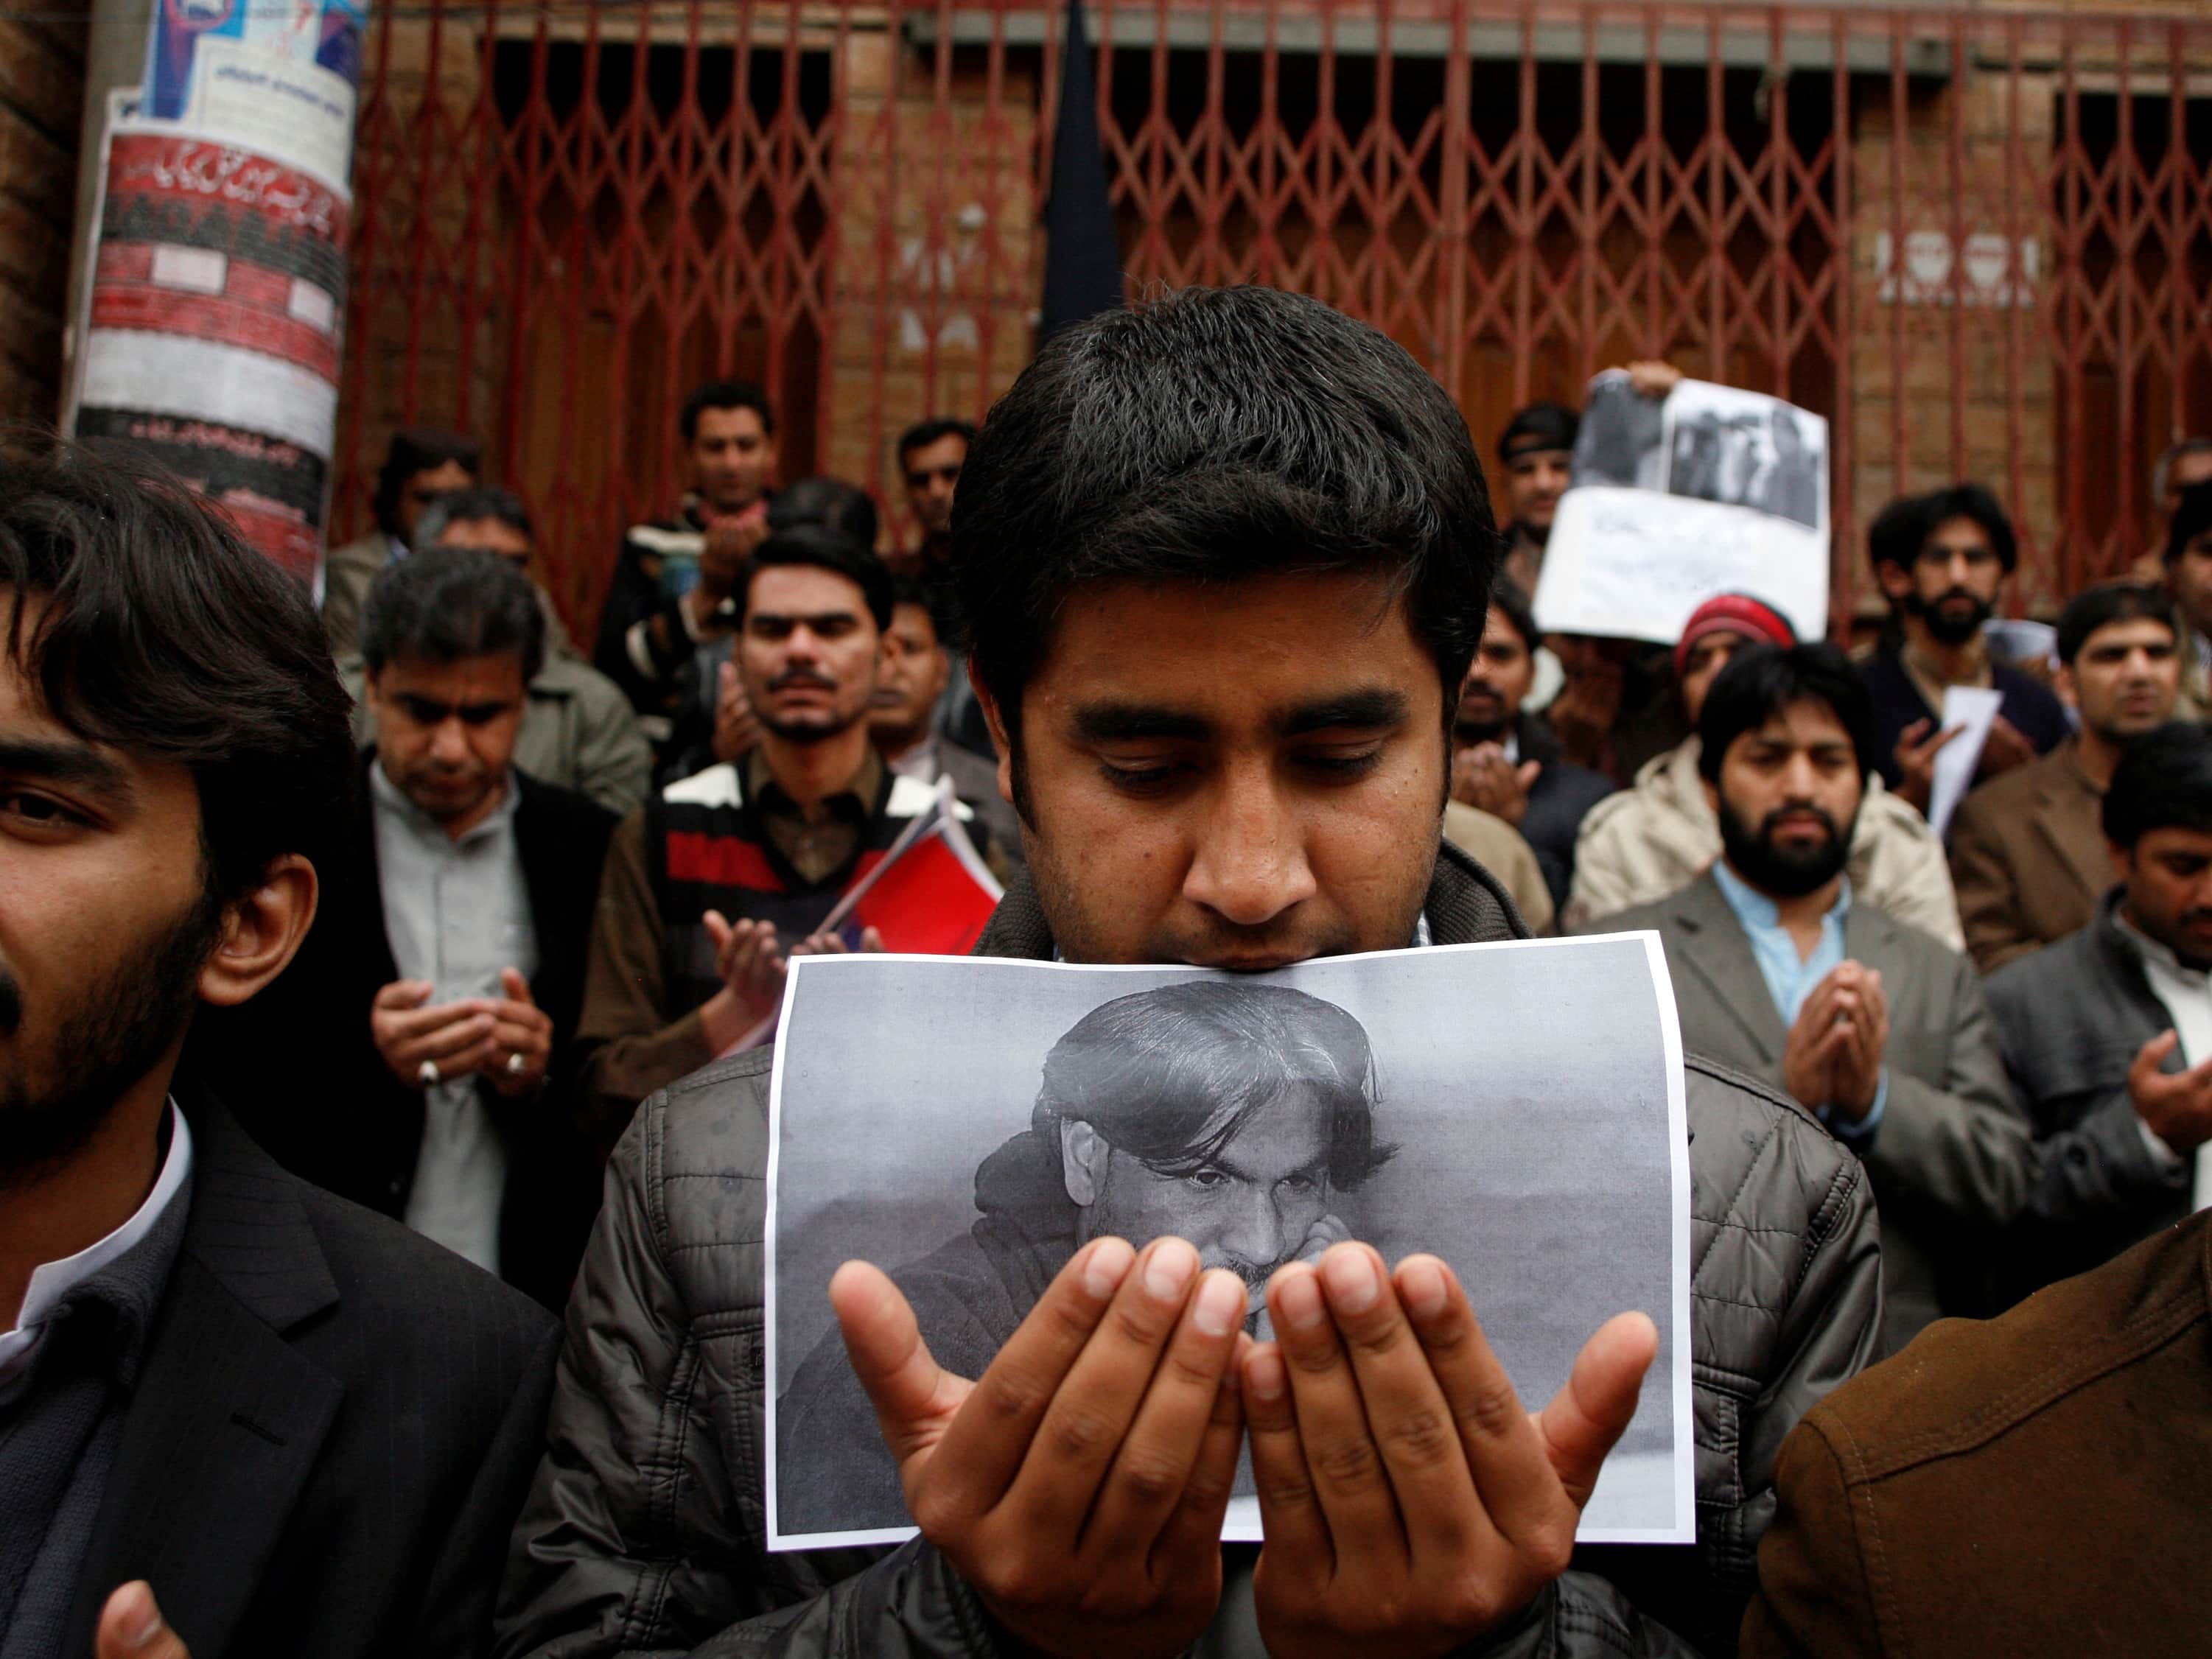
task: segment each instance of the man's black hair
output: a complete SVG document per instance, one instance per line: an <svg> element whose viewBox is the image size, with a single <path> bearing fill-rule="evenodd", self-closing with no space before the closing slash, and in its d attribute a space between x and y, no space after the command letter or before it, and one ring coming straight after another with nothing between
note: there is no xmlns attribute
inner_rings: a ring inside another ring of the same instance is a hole
<svg viewBox="0 0 2212 1659"><path fill-rule="evenodd" d="M445 529L455 523L471 523L489 520L503 523L535 544L534 522L519 495L506 489L482 487L453 491L437 496L425 506L416 525L413 544L419 548L435 547Z"/></svg>
<svg viewBox="0 0 2212 1659"><path fill-rule="evenodd" d="M512 652L519 653L526 684L543 665L545 629L535 586L514 561L483 550L430 546L386 568L376 577L363 603L359 646L368 669L380 672L389 661L409 659L438 665Z"/></svg>
<svg viewBox="0 0 2212 1659"><path fill-rule="evenodd" d="M2183 634L2179 617L2172 600L2159 588L2138 583L2112 582L2094 586L2078 594L2065 605L2057 625L2057 648L2059 662L2070 666L2088 641L2098 630L2121 622L2148 620L2167 627L2178 644Z"/></svg>
<svg viewBox="0 0 2212 1659"><path fill-rule="evenodd" d="M1579 416L1575 410L1558 402L1544 401L1528 405L1514 413L1497 442L1500 461L1509 463L1518 454L1574 450L1579 433Z"/></svg>
<svg viewBox="0 0 2212 1659"><path fill-rule="evenodd" d="M1334 1188L1354 1191L1397 1150L1375 1138L1373 1117L1377 1095L1371 1047L1363 1025L1342 1008L1303 992L1246 981L1186 980L1113 1000L1091 1011L1060 1038L1047 1056L1031 1128L1053 1133L1065 1121L1089 1123L1105 1141L1163 1174L1194 1173L1216 1158L1249 1119L1296 1088L1316 1090L1330 1108L1329 1177Z"/></svg>
<svg viewBox="0 0 2212 1659"><path fill-rule="evenodd" d="M1255 287L1186 289L1149 304L1103 313L1054 335L990 413L969 453L954 503L951 573L969 649L1018 750L1022 692L1050 646L1056 614L1072 590L1115 581L1194 580L1218 584L1276 574L1375 573L1393 580L1443 681L1439 724L1447 726L1483 626L1501 546L1481 469L1461 414L1437 382L1388 337L1310 298Z"/></svg>
<svg viewBox="0 0 2212 1659"><path fill-rule="evenodd" d="M2159 726L2129 741L2124 748L2101 805L2101 827L2108 842L2132 850L2147 833L2172 827L2212 834L2212 729L2199 722L2175 720Z"/></svg>
<svg viewBox="0 0 2212 1659"><path fill-rule="evenodd" d="M1516 582L1502 577L1494 583L1491 599L1492 607L1517 632L1532 656L1540 647L1541 639L1528 599Z"/></svg>
<svg viewBox="0 0 2212 1659"><path fill-rule="evenodd" d="M41 454L0 454L0 583L8 588L8 656L58 722L87 742L190 769L198 789L210 897L226 904L256 889L278 857L302 854L329 879L356 780L349 703L304 585L240 540L226 522L179 479L125 449L58 443Z"/></svg>
<svg viewBox="0 0 2212 1659"><path fill-rule="evenodd" d="M679 415L679 434L687 446L696 439L700 415L707 410L751 410L759 416L764 434L773 437L775 428L774 413L765 392L756 382L720 379L698 386L684 401Z"/></svg>
<svg viewBox="0 0 2212 1659"><path fill-rule="evenodd" d="M865 549L872 550L877 541L879 520L875 503L864 489L842 480L828 477L813 477L794 482L769 496L766 519L772 532L813 524L837 532Z"/></svg>
<svg viewBox="0 0 2212 1659"><path fill-rule="evenodd" d="M474 478L482 477L482 453L480 442L471 437L434 428L402 428L392 434L370 506L379 526L389 536L399 537L398 507L409 483L420 473L434 471L448 463L459 465Z"/></svg>
<svg viewBox="0 0 2212 1659"><path fill-rule="evenodd" d="M2212 479L2182 488L2169 527L2168 537L2163 556L2168 568L2176 563L2192 541L2212 528Z"/></svg>
<svg viewBox="0 0 2212 1659"><path fill-rule="evenodd" d="M890 626L893 606L892 579L887 568L870 549L851 538L819 525L805 524L773 532L754 550L739 571L732 592L742 617L755 577L764 568L799 566L822 568L848 579L860 588L866 610L879 632Z"/></svg>
<svg viewBox="0 0 2212 1659"><path fill-rule="evenodd" d="M908 456L916 450L933 445L946 437L957 436L971 447L976 436L976 428L969 422L954 417L939 416L921 421L906 429L897 440L896 454L902 472Z"/></svg>
<svg viewBox="0 0 2212 1659"><path fill-rule="evenodd" d="M1861 678L1842 649L1822 641L1784 648L1761 645L1735 653L1709 688L1698 725L1699 775L1717 787L1728 750L1741 736L1760 730L1770 719L1802 701L1818 702L1830 708L1850 739L1863 780L1878 769L1871 702Z"/></svg>
<svg viewBox="0 0 2212 1659"><path fill-rule="evenodd" d="M1954 518L1966 517L1982 528L2005 572L2010 573L2017 567L2018 548L2015 532L2002 504L1992 492L1978 483L1965 482L1926 494L1900 498L1886 506L1869 526L1869 561L1877 570L1887 562L1911 570L1923 548L1942 524Z"/></svg>
<svg viewBox="0 0 2212 1659"><path fill-rule="evenodd" d="M908 574L895 574L892 579L892 602L894 606L912 605L930 611L934 626L936 597L935 586L919 577Z"/></svg>

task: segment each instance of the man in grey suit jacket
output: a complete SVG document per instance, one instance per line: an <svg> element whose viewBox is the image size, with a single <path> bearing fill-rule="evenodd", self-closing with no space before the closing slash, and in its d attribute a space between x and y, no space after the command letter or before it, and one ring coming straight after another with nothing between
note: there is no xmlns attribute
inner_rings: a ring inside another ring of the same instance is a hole
<svg viewBox="0 0 2212 1659"><path fill-rule="evenodd" d="M1723 830L1723 857L1704 876L1669 898L1608 919L1607 930L1656 929L1668 951L1686 1047L1768 1079L1820 1121L1866 1167L1882 1212L1886 1345L1893 1352L1937 1316L1986 1313L1991 1247L1999 1231L2027 1216L2068 1221L2090 1213L2155 1170L2147 1157L2129 1164L2106 1141L2075 1134L2039 1144L2007 1081L1972 963L1926 934L1853 899L1843 867L1874 750L1867 696L1839 650L1818 645L1742 653L1715 682L1700 717L1700 769Z"/></svg>

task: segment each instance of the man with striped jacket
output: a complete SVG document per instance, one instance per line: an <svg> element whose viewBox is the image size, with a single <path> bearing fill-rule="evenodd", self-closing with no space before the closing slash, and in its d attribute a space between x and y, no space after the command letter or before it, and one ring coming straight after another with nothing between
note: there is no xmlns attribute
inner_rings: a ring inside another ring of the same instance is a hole
<svg viewBox="0 0 2212 1659"><path fill-rule="evenodd" d="M908 822L928 810L935 792L889 771L871 744L866 720L877 684L881 633L892 611L891 578L870 550L823 526L799 526L772 535L750 556L732 593L741 608L735 662L763 732L757 746L738 763L715 765L658 793L616 830L600 887L577 1041L583 1048L581 1106L590 1125L611 1146L640 1100L727 1051L776 1008L787 955L845 947L818 931L842 895L878 863Z"/></svg>

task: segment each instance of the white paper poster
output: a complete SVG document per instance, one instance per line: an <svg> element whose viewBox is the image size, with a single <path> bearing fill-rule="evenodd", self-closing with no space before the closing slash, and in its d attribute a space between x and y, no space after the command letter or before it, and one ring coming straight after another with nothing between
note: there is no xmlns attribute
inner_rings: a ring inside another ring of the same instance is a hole
<svg viewBox="0 0 2212 1659"><path fill-rule="evenodd" d="M1086 966L977 957L820 956L793 961L771 1081L766 1231L767 1484L771 1550L896 1541L913 1534L896 1468L847 1357L824 1290L840 1261L873 1261L902 1288L937 1361L960 1376L979 1376L1084 1239L1112 1231L1140 1245L1170 1231L1249 1286L1246 1328L1265 1337L1267 1278L1322 1238L1358 1237L1393 1261L1427 1249L1453 1264L1524 1404L1552 1398L1589 1334L1615 1313L1641 1310L1659 1327L1660 1347L1630 1427L1607 1462L1577 1532L1583 1542L1686 1543L1695 1540L1689 1304L1689 1173L1680 1040L1663 951L1648 933L1322 957L1266 975L1231 975L1180 966ZM1259 1504L1246 1474L1229 1507L1224 1537L1257 1540ZM1068 1170L1071 1143L1110 1161L1113 1182L1086 1185Z"/></svg>
<svg viewBox="0 0 2212 1659"><path fill-rule="evenodd" d="M1994 689L1954 686L1946 689L1938 726L1941 731L1959 732L1936 754L1928 822L1940 840L1946 833L1949 819L1971 786L1984 745L2002 704L2002 694Z"/></svg>
<svg viewBox="0 0 2212 1659"><path fill-rule="evenodd" d="M1628 488L1583 486L1569 489L1560 499L1533 605L1538 623L1545 632L1674 643L1696 606L1721 593L1747 593L1780 610L1805 641L1824 636L1829 606L1829 557L1826 537L1798 525L1752 509Z"/></svg>

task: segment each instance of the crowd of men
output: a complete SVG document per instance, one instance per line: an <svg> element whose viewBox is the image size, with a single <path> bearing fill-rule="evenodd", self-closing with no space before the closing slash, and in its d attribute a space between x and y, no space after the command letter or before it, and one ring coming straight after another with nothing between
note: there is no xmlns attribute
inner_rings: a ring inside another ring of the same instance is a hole
<svg viewBox="0 0 2212 1659"><path fill-rule="evenodd" d="M1403 351L1314 301L1244 289L1189 291L1081 324L1047 344L981 428L939 418L899 439L905 544L852 483L783 476L771 403L742 381L702 385L674 418L690 488L620 543L587 660L545 592L531 516L465 435L410 428L392 437L368 536L330 555L319 611L177 484L120 455L66 447L6 459L0 490L0 1655L1042 1654L2166 1652L2192 1648L2212 1482L2212 440L2162 457L2154 562L2066 602L2051 660L2014 660L2000 630L2020 540L1997 498L1972 481L1890 503L1865 549L1890 618L1869 651L1805 641L1759 595L1715 595L1666 643L1547 635L1530 607L1577 437L1573 410L1534 405L1498 441L1500 514L1459 411ZM1646 1321L1602 1327L1549 1406L1523 1413L1449 1265L1343 1243L1276 1271L1256 1341L1243 1281L1181 1240L1084 1244L979 1377L939 1368L890 1279L854 1264L830 1287L843 1343L921 1535L897 1550L767 1551L762 1303L768 1055L757 1045L793 957L875 945L823 926L840 900L940 795L1007 886L981 953L1263 969L1321 954L1649 927L1664 944L1686 1052L1694 1236L1695 1547L1573 1548L1576 1520L1655 1352ZM1948 689L1993 689L2002 703L1945 837L1927 819ZM1256 1477L1266 1545L1216 1546L1239 1459Z"/></svg>

